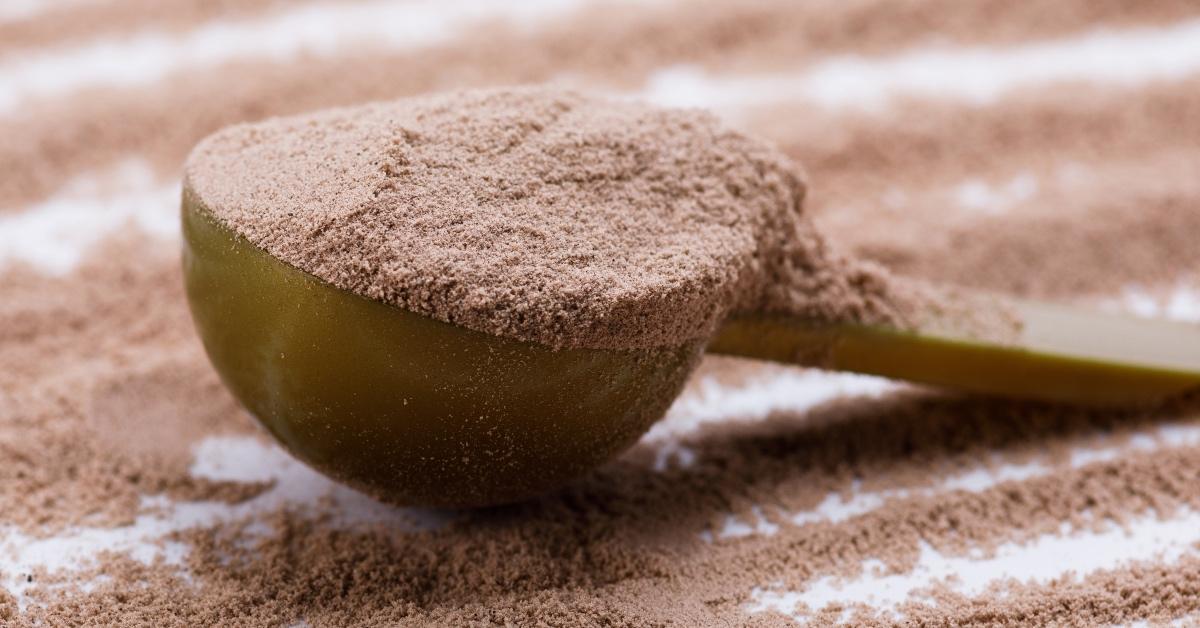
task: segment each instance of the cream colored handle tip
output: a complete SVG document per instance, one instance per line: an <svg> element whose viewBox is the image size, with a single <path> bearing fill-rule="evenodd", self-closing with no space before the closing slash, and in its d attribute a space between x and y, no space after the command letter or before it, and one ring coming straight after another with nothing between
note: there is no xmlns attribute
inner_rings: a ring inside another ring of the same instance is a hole
<svg viewBox="0 0 1200 628"><path fill-rule="evenodd" d="M818 326L785 317L757 316L737 318L728 322L709 345L710 352L805 364L869 374L976 393L1087 404L1131 404L1151 402L1200 388L1200 325L1196 325L1091 312L1083 309L1029 302L1012 303L1023 325L1015 341L985 340L938 330L911 332L860 326Z"/></svg>

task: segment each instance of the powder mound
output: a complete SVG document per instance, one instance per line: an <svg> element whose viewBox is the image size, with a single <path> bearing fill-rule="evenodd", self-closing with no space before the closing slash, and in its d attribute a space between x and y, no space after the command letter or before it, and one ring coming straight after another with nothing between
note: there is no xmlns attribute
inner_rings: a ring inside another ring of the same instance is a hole
<svg viewBox="0 0 1200 628"><path fill-rule="evenodd" d="M469 329L556 347L631 348L674 345L708 335L731 310L781 310L806 316L876 322L895 319L895 307L886 301L887 276L852 264L829 250L801 212L806 188L797 167L775 150L728 127L706 112L662 109L553 90L512 88L464 92L346 108L228 128L201 142L187 160L185 182L217 219L277 258L341 288Z"/></svg>

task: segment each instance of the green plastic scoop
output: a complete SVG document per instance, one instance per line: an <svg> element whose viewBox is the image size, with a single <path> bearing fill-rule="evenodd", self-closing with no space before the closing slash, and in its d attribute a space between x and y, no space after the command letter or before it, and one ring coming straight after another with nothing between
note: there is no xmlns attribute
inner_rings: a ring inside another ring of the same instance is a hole
<svg viewBox="0 0 1200 628"><path fill-rule="evenodd" d="M827 346L822 362L826 368L876 375L970 392L1092 405L1124 405L1150 402L1200 387L1200 325L1100 313L1063 306L1025 301L1008 301L1022 325L1018 338L992 342L944 331L903 332L889 329L864 327L833 327L815 328L800 321L766 317L730 320L706 349L711 352L787 362L790 355L801 354L806 346Z"/></svg>
<svg viewBox="0 0 1200 628"><path fill-rule="evenodd" d="M232 393L294 455L329 475L394 503L432 506L481 506L528 498L560 486L619 454L662 416L704 351L788 362L821 346L824 366L967 391L1090 404L1149 402L1200 386L1200 326L1101 315L1034 303L1015 304L1025 328L1016 343L992 343L957 338L951 333L908 333L864 327L815 327L802 321L764 317L730 320L712 341L648 350L555 350L457 327L341 290L278 260L218 223L187 187L183 202L183 260L186 289L194 321L211 361Z"/></svg>

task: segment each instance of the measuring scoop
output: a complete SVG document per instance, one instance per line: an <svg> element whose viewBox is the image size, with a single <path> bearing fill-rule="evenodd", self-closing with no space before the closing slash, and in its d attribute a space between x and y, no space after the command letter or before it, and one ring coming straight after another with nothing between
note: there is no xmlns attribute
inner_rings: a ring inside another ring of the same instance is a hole
<svg viewBox="0 0 1200 628"><path fill-rule="evenodd" d="M217 221L193 191L185 187L182 212L184 277L193 318L210 359L234 396L294 455L324 473L385 500L406 505L465 507L497 504L528 498L559 487L610 459L634 443L665 412L704 351L785 362L820 353L821 367L877 375L961 391L1083 404L1125 404L1149 402L1200 387L1200 326L1095 313L1041 303L1013 302L1020 328L1017 337L989 342L950 330L904 331L879 327L815 325L803 320L749 315L728 320L714 338L670 347L631 350L555 349L454 326L337 288L270 255Z"/></svg>

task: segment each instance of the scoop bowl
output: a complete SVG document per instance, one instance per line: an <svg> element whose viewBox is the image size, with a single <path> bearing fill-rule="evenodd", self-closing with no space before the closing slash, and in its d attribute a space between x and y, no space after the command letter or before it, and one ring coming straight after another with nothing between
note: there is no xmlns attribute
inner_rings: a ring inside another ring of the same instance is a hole
<svg viewBox="0 0 1200 628"><path fill-rule="evenodd" d="M558 350L472 331L377 302L338 288L278 260L219 223L185 185L182 209L184 280L192 316L208 356L231 394L294 456L331 477L392 503L444 507L472 507L512 502L547 492L602 464L629 446L663 415L702 353L703 342L650 350Z"/></svg>

